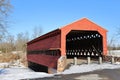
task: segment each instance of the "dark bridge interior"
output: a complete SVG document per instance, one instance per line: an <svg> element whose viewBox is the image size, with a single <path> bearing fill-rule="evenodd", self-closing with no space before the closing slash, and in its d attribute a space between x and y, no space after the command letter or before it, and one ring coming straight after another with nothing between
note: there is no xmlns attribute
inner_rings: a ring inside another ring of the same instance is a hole
<svg viewBox="0 0 120 80"><path fill-rule="evenodd" d="M77 30L73 30L69 32L66 37L66 48L67 58L80 57L87 57L85 56L95 57L102 56L103 48L103 44L102 40L103 38L100 34L99 32L95 31L91 31Z"/></svg>

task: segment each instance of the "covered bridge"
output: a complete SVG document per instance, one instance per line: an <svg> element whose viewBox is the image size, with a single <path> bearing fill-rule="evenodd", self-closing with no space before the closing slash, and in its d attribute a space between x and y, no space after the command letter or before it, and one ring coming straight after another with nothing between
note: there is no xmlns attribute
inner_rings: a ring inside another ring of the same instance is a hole
<svg viewBox="0 0 120 80"><path fill-rule="evenodd" d="M62 56L64 56L67 58L82 57L90 56L90 57L94 56L95 57L102 56L107 54L107 43L106 34L107 30L89 20L85 18L82 19L77 21L69 24L63 27L57 29L41 36L27 43L27 59L29 64L27 65L31 68L37 71L43 71L48 72L48 69L52 68L57 70L60 67L58 67L60 63L59 64L58 59L61 59ZM62 64L62 66L64 65L65 67L65 62L67 62L63 59L64 60Z"/></svg>

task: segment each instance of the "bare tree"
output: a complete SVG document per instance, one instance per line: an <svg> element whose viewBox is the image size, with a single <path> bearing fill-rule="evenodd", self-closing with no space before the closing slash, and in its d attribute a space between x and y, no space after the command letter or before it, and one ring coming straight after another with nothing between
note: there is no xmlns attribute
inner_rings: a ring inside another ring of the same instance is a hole
<svg viewBox="0 0 120 80"><path fill-rule="evenodd" d="M108 40L108 50L113 50L113 49L115 45L115 37L112 37L112 38Z"/></svg>
<svg viewBox="0 0 120 80"><path fill-rule="evenodd" d="M15 44L16 50L17 51L20 51L20 53L18 52L18 56L20 57L20 61L25 65L27 65L26 52L26 44L29 40L29 33L27 32L23 33L19 33L17 36L17 39Z"/></svg>
<svg viewBox="0 0 120 80"><path fill-rule="evenodd" d="M118 28L117 29L117 37L118 43L117 47L120 51L120 27Z"/></svg>
<svg viewBox="0 0 120 80"><path fill-rule="evenodd" d="M26 51L26 44L29 40L29 36L28 38L29 35L27 31L26 33L20 33L17 35L17 39L15 45L16 43L16 50L19 51L24 51L22 52Z"/></svg>
<svg viewBox="0 0 120 80"><path fill-rule="evenodd" d="M120 28L117 28L117 36L120 37Z"/></svg>
<svg viewBox="0 0 120 80"><path fill-rule="evenodd" d="M15 45L16 43L16 49L17 51L21 51L24 44L23 39L23 33L19 33L18 35L17 33L17 39Z"/></svg>
<svg viewBox="0 0 120 80"><path fill-rule="evenodd" d="M2 40L2 39L5 35L7 32L7 18L9 14L12 7L10 1L11 0L0 0L0 40Z"/></svg>
<svg viewBox="0 0 120 80"><path fill-rule="evenodd" d="M13 51L15 49L14 42L14 36L13 35L9 35L5 38L7 39L3 41L0 43L0 50L3 52L7 53Z"/></svg>
<svg viewBox="0 0 120 80"><path fill-rule="evenodd" d="M40 36L42 32L42 28L40 27L34 27L32 37L32 39L36 38Z"/></svg>
<svg viewBox="0 0 120 80"><path fill-rule="evenodd" d="M15 49L14 40L15 42L14 37L13 35L8 35L7 38L6 42L8 43L8 51L11 52L9 51L14 51Z"/></svg>

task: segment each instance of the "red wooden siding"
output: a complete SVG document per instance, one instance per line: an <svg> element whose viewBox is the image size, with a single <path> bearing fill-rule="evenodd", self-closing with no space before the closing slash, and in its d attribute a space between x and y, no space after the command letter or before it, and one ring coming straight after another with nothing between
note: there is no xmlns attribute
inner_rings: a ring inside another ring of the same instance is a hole
<svg viewBox="0 0 120 80"><path fill-rule="evenodd" d="M75 22L65 26L61 28L61 44L62 42L61 47L61 55L66 55L66 36L64 35L66 35L72 30L84 30L93 31L97 31L102 35L103 39L103 55L106 55L107 53L107 38L106 34L107 30L96 24L89 20L85 18L82 19Z"/></svg>
<svg viewBox="0 0 120 80"><path fill-rule="evenodd" d="M60 56L52 56L40 54L31 54L27 55L28 62L29 61L39 64L46 66L49 66L51 68L55 68L56 70L57 66L57 61L59 57Z"/></svg>
<svg viewBox="0 0 120 80"><path fill-rule="evenodd" d="M34 50L47 50L51 48L60 48L61 44L61 35L59 34L53 34L44 39L42 39L31 44L28 44L27 48L29 48L27 49L31 51Z"/></svg>
<svg viewBox="0 0 120 80"><path fill-rule="evenodd" d="M57 66L57 61L61 54L63 56L66 56L66 35L73 30L94 31L98 32L102 37L103 40L102 41L103 52L102 55L107 55L107 34L106 36L107 30L96 24L85 18L82 19L75 22L65 26L61 28L48 33L33 40L27 43L27 50L28 52L27 57L28 61L29 61L39 64L49 67L56 68ZM38 51L42 52L42 49L44 52L44 50L48 51L46 50L51 50L52 52L52 48L54 50L58 50L60 51L60 55L58 56L48 55L44 55L47 53L43 54L40 53L36 54L31 54L31 53L29 54L30 51Z"/></svg>

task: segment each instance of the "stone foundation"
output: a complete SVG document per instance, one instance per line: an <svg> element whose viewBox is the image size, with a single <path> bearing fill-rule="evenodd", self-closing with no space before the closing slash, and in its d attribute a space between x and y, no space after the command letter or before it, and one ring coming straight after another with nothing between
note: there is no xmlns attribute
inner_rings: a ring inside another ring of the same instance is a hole
<svg viewBox="0 0 120 80"><path fill-rule="evenodd" d="M66 56L62 56L58 59L57 72L63 72L66 67Z"/></svg>

